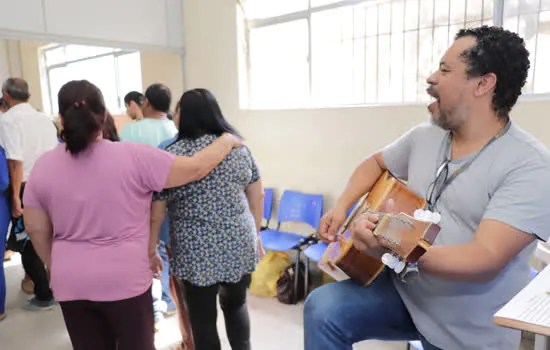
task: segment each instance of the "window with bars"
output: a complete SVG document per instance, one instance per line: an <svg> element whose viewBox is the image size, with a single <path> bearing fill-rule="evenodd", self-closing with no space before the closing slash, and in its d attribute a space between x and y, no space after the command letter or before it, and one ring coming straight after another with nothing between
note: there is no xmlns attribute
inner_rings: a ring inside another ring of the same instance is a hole
<svg viewBox="0 0 550 350"><path fill-rule="evenodd" d="M527 93L550 93L550 67L547 62L550 62L550 0L505 0L503 6L503 27L509 30L516 32L525 39L527 47L530 53L530 58L531 66L526 86L524 90Z"/></svg>
<svg viewBox="0 0 550 350"><path fill-rule="evenodd" d="M366 0L362 1L308 0L248 0L243 3L245 14L246 47L242 51L246 58L245 72L247 84L241 86L247 96L244 108L286 108L319 107L346 105L412 103L426 101L426 79L435 68L459 29L472 26L501 24L506 28L517 32L524 37L531 55L531 69L525 93L550 93L550 80L539 78L548 74L546 65L539 64L550 59L550 0Z"/></svg>
<svg viewBox="0 0 550 350"><path fill-rule="evenodd" d="M141 70L141 62L139 52L103 47L76 45L51 45L41 50L45 81L42 84L47 88L48 94L44 109L54 114L58 113L57 95L61 87L69 81L74 80L85 79L96 85L102 92L107 107L111 113L119 113L125 110L123 98L129 92L133 90L141 91L142 87Z"/></svg>

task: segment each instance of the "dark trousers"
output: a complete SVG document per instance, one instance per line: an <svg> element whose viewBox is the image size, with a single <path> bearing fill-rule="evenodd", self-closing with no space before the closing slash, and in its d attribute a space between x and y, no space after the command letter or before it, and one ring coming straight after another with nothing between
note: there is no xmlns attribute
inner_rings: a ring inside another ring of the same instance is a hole
<svg viewBox="0 0 550 350"><path fill-rule="evenodd" d="M30 240L28 241L23 249L20 253L21 255L23 268L26 273L34 283L34 293L37 300L44 301L48 301L53 299L53 294L49 284L49 280L46 268L44 264L36 252ZM20 194L21 201L22 202L25 184L22 184ZM10 186L8 199L10 200L10 209L12 205L11 187ZM17 218L12 218L12 225L16 225Z"/></svg>
<svg viewBox="0 0 550 350"><path fill-rule="evenodd" d="M22 263L24 269L34 283L34 293L37 300L44 301L48 301L53 299L53 293L49 286L49 281L46 269L43 263L37 254L31 242L29 241L21 253Z"/></svg>
<svg viewBox="0 0 550 350"><path fill-rule="evenodd" d="M189 313L193 335L194 344L196 350L217 350L221 348L217 328L217 306L216 299L219 290L220 305L224 315L227 334L232 350L250 350L250 323L246 300L246 293L251 279L251 275L245 275L238 283L221 283L205 287L196 286L186 281L182 281L186 303Z"/></svg>
<svg viewBox="0 0 550 350"><path fill-rule="evenodd" d="M79 350L154 350L154 323L151 288L144 294L128 299L110 302L97 302L81 300L77 301L60 302L66 326L74 349Z"/></svg>

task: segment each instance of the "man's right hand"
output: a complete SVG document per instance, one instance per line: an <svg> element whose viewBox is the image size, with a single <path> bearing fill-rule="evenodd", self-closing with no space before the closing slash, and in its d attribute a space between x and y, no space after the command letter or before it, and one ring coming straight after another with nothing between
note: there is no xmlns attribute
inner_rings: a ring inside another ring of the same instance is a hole
<svg viewBox="0 0 550 350"><path fill-rule="evenodd" d="M323 241L328 243L332 242L336 240L336 234L342 226L347 218L345 210L337 207L335 207L327 212L320 220L319 231L319 238Z"/></svg>

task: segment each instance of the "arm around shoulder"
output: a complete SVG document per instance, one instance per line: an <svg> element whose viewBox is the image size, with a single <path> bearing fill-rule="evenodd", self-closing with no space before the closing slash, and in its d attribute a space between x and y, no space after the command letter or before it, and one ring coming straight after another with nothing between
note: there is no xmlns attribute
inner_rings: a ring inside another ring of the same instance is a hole
<svg viewBox="0 0 550 350"><path fill-rule="evenodd" d="M174 161L164 188L170 188L182 186L188 183L202 179L216 167L229 153L233 148L242 146L242 141L234 135L225 133L210 145L201 151L191 157L177 156Z"/></svg>

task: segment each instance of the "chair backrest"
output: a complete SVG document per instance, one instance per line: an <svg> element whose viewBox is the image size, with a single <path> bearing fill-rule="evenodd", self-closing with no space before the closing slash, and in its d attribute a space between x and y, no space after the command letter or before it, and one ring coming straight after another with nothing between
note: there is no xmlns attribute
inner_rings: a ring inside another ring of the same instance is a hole
<svg viewBox="0 0 550 350"><path fill-rule="evenodd" d="M273 195L274 191L273 188L265 188L264 191L264 211L263 215L264 219L268 221L269 222L271 218L273 201Z"/></svg>
<svg viewBox="0 0 550 350"><path fill-rule="evenodd" d="M323 195L319 194L307 194L286 190L283 194L279 204L278 219L279 224L283 222L298 222L307 223L316 230L318 230L319 222L321 217L323 206Z"/></svg>

